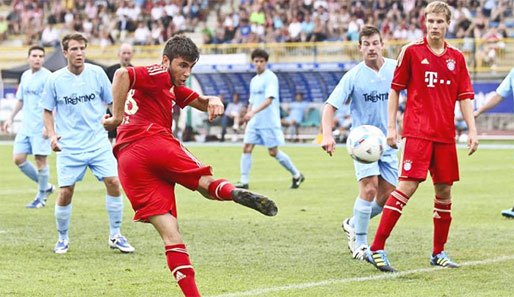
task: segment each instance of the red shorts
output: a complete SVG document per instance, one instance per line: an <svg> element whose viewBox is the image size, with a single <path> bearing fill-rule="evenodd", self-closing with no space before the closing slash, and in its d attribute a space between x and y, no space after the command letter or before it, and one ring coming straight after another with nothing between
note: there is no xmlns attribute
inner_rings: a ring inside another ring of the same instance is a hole
<svg viewBox="0 0 514 297"><path fill-rule="evenodd" d="M176 183L192 190L196 190L201 176L212 175L211 167L202 165L179 141L170 135L156 134L134 142L120 149L116 155L118 162L118 172L121 184L135 212L134 220L148 222L148 217L168 213L177 216L175 201L174 188Z"/></svg>
<svg viewBox="0 0 514 297"><path fill-rule="evenodd" d="M444 183L452 185L454 182L459 180L458 158L457 159L456 145L453 143L447 143L435 142L428 140L408 137L404 138L404 142L402 147L403 151L402 155L400 180L406 180L425 181L428 169L429 170L434 184Z"/></svg>

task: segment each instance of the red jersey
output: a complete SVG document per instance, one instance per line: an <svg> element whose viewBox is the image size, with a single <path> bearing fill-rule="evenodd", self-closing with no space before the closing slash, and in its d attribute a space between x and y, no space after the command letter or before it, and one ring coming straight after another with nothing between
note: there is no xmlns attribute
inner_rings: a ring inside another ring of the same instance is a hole
<svg viewBox="0 0 514 297"><path fill-rule="evenodd" d="M464 57L460 51L445 43L443 52L437 56L429 47L426 38L409 44L403 47L398 59L398 64L394 74L391 88L399 91L407 88L407 99L404 120L404 128L402 137L411 137L446 143L453 143L455 138L454 112L456 100L474 99L474 93Z"/></svg>
<svg viewBox="0 0 514 297"><path fill-rule="evenodd" d="M200 96L195 92L185 87L173 87L171 80L170 75L167 69L159 65L151 65L153 66L133 67L127 67L130 83L131 90L127 98L125 106L124 118L122 123L117 129L117 136L114 151L116 153L120 146L148 136L159 133L163 133L172 134L172 109L175 103L182 108L186 106L196 99Z"/></svg>

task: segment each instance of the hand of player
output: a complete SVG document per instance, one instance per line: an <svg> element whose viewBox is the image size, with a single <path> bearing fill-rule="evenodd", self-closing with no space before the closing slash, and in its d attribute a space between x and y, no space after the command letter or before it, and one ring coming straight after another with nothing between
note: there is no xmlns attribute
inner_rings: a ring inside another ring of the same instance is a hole
<svg viewBox="0 0 514 297"><path fill-rule="evenodd" d="M398 135L396 129L388 129L387 138L387 142L390 147L396 149L398 148L397 144L398 140Z"/></svg>
<svg viewBox="0 0 514 297"><path fill-rule="evenodd" d="M245 122L246 121L250 121L251 119L254 115L253 111L250 111L246 113L244 117Z"/></svg>
<svg viewBox="0 0 514 297"><path fill-rule="evenodd" d="M333 156L332 155L336 148L336 143L332 135L323 135L321 146L324 151L326 151L329 156Z"/></svg>
<svg viewBox="0 0 514 297"><path fill-rule="evenodd" d="M102 124L105 130L110 131L114 130L120 125L121 121L117 120L113 117L112 118L109 114L105 114L102 119Z"/></svg>
<svg viewBox="0 0 514 297"><path fill-rule="evenodd" d="M478 148L479 143L476 131L469 131L468 137L467 140L467 145L469 149L468 156L473 154Z"/></svg>
<svg viewBox="0 0 514 297"><path fill-rule="evenodd" d="M58 142L61 138L62 137L56 134L52 136L51 137L51 146L52 150L56 152L60 152L61 150L61 149L58 144Z"/></svg>
<svg viewBox="0 0 514 297"><path fill-rule="evenodd" d="M210 96L209 98L207 110L208 114L208 118L210 122L211 121L224 114L224 106L220 98L214 96Z"/></svg>
<svg viewBox="0 0 514 297"><path fill-rule="evenodd" d="M2 127L2 131L5 133L9 133L8 132L9 129L12 124L12 120L10 119L9 119L5 121Z"/></svg>
<svg viewBox="0 0 514 297"><path fill-rule="evenodd" d="M474 111L474 117L476 118L480 116L481 112L479 110L475 110L477 111Z"/></svg>

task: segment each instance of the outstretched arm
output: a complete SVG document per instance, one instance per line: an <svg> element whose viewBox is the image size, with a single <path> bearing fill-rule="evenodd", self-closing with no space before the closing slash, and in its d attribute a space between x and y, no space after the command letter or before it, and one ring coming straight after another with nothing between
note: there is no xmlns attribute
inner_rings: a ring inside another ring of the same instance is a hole
<svg viewBox="0 0 514 297"><path fill-rule="evenodd" d="M500 95L497 93L496 92L492 98L491 98L482 106L476 111L475 110L474 116L477 117L481 115L482 113L491 109L498 105L504 98Z"/></svg>
<svg viewBox="0 0 514 297"><path fill-rule="evenodd" d="M112 86L113 104L111 109L112 117L107 114L104 117L102 121L103 125L106 130L110 131L115 129L122 123L123 119L124 108L128 93L130 89L130 81L127 69L125 68L119 68L115 73Z"/></svg>

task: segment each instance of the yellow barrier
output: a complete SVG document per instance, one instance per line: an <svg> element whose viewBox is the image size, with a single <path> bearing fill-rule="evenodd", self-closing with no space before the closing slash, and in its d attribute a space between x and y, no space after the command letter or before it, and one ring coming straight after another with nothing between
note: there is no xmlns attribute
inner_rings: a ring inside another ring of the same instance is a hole
<svg viewBox="0 0 514 297"><path fill-rule="evenodd" d="M203 45L199 46L201 54L225 54L244 53L248 55L248 63L251 51L258 47L268 50L270 54L270 62L336 62L357 61L362 58L356 42L335 42L297 43L235 44ZM450 44L460 49L466 57L470 71L485 72L508 72L514 65L514 38L502 40L495 52L496 57L492 60L489 56L492 45L483 40L463 39L449 39ZM0 48L0 67L4 69L26 63L27 47L11 47L5 46ZM117 52L119 46L111 46L103 48L98 46L90 46L87 50L87 57L100 63L110 65L118 62ZM149 64L158 62L162 54L162 45L154 46L135 46L134 64L139 65ZM387 41L384 47L384 56L391 58L396 58L402 46L408 43L407 41ZM47 48L47 52L53 51L51 48Z"/></svg>

